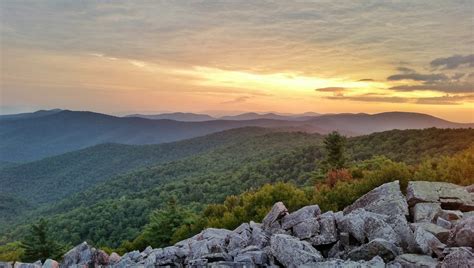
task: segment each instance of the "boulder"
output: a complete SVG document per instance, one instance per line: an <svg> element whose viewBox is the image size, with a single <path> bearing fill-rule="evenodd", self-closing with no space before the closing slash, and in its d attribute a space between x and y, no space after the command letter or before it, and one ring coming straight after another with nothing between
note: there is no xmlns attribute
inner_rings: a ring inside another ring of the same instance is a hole
<svg viewBox="0 0 474 268"><path fill-rule="evenodd" d="M338 234L335 219L334 213L330 211L316 217L319 224L319 230L318 234L310 238L309 240L313 246L325 245L335 243L338 239Z"/></svg>
<svg viewBox="0 0 474 268"><path fill-rule="evenodd" d="M51 259L47 259L42 266L44 268L59 268L59 263L56 261Z"/></svg>
<svg viewBox="0 0 474 268"><path fill-rule="evenodd" d="M413 223L412 226L413 230L417 229L415 228L422 228L423 230L428 232L432 234L439 240L443 243L447 243L450 234L450 230L435 224L427 222L421 222L419 223Z"/></svg>
<svg viewBox="0 0 474 268"><path fill-rule="evenodd" d="M245 224L242 224L238 227L230 234L226 237L227 243L227 251L230 252L247 247L250 243L251 241L252 231L249 224L247 223L243 223Z"/></svg>
<svg viewBox="0 0 474 268"><path fill-rule="evenodd" d="M474 205L473 196L464 187L449 183L441 182L413 181L408 183L407 194L407 200L410 206L413 206L418 203L430 202L431 203L440 203L442 208L450 210L473 211L474 209Z"/></svg>
<svg viewBox="0 0 474 268"><path fill-rule="evenodd" d="M474 217L467 217L458 222L450 231L448 244L463 247L470 247L474 248Z"/></svg>
<svg viewBox="0 0 474 268"><path fill-rule="evenodd" d="M72 249L65 254L61 263L61 267L68 267L77 264L82 265L86 265L93 264L93 255L95 250L85 242L83 242Z"/></svg>
<svg viewBox="0 0 474 268"><path fill-rule="evenodd" d="M391 261L397 256L401 254L400 249L393 243L386 240L377 238L373 240L366 244L364 244L352 250L347 254L347 258L351 260L370 260L378 255L386 261Z"/></svg>
<svg viewBox="0 0 474 268"><path fill-rule="evenodd" d="M110 264L114 264L119 262L121 258L120 255L119 256L116 252L112 252L110 256L109 257L109 262Z"/></svg>
<svg viewBox="0 0 474 268"><path fill-rule="evenodd" d="M398 256L397 256L393 262L401 265L401 267L406 268L424 267L427 268L436 268L439 263L436 259L426 255L414 254L403 254Z"/></svg>
<svg viewBox="0 0 474 268"><path fill-rule="evenodd" d="M411 209L411 213L413 220L413 222L433 222L438 213L441 212L441 205L438 203L416 203Z"/></svg>
<svg viewBox="0 0 474 268"><path fill-rule="evenodd" d="M308 242L300 240L294 237L288 235L280 234L276 234L271 237L271 250L272 254L278 261L280 263L286 267L295 267L309 264L323 260L323 256L321 255L319 251L312 247Z"/></svg>
<svg viewBox="0 0 474 268"><path fill-rule="evenodd" d="M444 257L443 251L446 246L446 245L442 243L432 234L424 230L423 228L417 227L414 233L414 234L416 245L421 254L430 255L435 254L440 258Z"/></svg>
<svg viewBox="0 0 474 268"><path fill-rule="evenodd" d="M461 211L457 210L440 210L437 216L439 218L445 219L445 220L449 221L460 220L462 217L463 219L463 214Z"/></svg>
<svg viewBox="0 0 474 268"><path fill-rule="evenodd" d="M278 202L276 203L275 203L271 210L265 217L262 222L262 226L263 230L269 231L271 232L276 229L281 229L281 225L278 221L282 218L288 214L288 210L282 202Z"/></svg>
<svg viewBox="0 0 474 268"><path fill-rule="evenodd" d="M15 262L14 266L12 267L17 268L40 268L42 267L41 263L29 263Z"/></svg>
<svg viewBox="0 0 474 268"><path fill-rule="evenodd" d="M470 185L465 187L466 191L470 193L474 193L474 184L472 184Z"/></svg>
<svg viewBox="0 0 474 268"><path fill-rule="evenodd" d="M320 228L319 221L315 218L310 218L297 224L293 226L293 235L301 239L307 239L318 234L320 232Z"/></svg>
<svg viewBox="0 0 474 268"><path fill-rule="evenodd" d="M251 222L250 225L252 231L251 236L250 245L252 245L256 246L260 248L264 248L270 244L270 234L262 229L260 224L258 224Z"/></svg>
<svg viewBox="0 0 474 268"><path fill-rule="evenodd" d="M355 238L360 243L364 243L378 238L383 239L394 242L396 244L400 244L400 238L390 225L390 224L386 222L389 218L388 216L366 211L363 209L357 209L348 214L344 216L344 219L340 223L339 227L341 231L347 232Z"/></svg>
<svg viewBox="0 0 474 268"><path fill-rule="evenodd" d="M452 225L451 222L440 217L438 217L436 221L436 225L437 225L443 228L447 229L451 229Z"/></svg>
<svg viewBox="0 0 474 268"><path fill-rule="evenodd" d="M399 244L398 244L404 251L405 252L415 252L416 248L414 236L414 234L406 218L406 217L393 216L387 218L386 221L391 227L394 231L398 237Z"/></svg>
<svg viewBox="0 0 474 268"><path fill-rule="evenodd" d="M265 251L261 250L254 246L250 246L242 250L234 259L235 262L241 262L248 263L254 265L264 266L264 265L268 264L269 260L267 253Z"/></svg>
<svg viewBox="0 0 474 268"><path fill-rule="evenodd" d="M13 267L13 263L11 262L6 262L0 261L0 268L11 268Z"/></svg>
<svg viewBox="0 0 474 268"><path fill-rule="evenodd" d="M442 268L461 267L465 267L467 268L474 267L474 254L470 251L465 248L457 248L457 249L453 251L445 257L440 267Z"/></svg>
<svg viewBox="0 0 474 268"><path fill-rule="evenodd" d="M314 205L310 206L307 206L300 209L294 212L283 217L281 221L281 227L286 230L291 228L296 225L300 223L316 217L317 216L321 214L321 211L318 205Z"/></svg>
<svg viewBox="0 0 474 268"><path fill-rule="evenodd" d="M345 215L357 209L364 208L366 211L393 216L394 215L408 215L408 208L406 200L400 190L399 180L393 182L384 184L374 189L355 201L353 204L347 207L343 211Z"/></svg>
<svg viewBox="0 0 474 268"><path fill-rule="evenodd" d="M369 261L356 261L337 259L330 260L319 262L318 263L311 266L311 265L305 266L308 267L329 268L385 268L385 264L382 258L381 258L377 256L375 257Z"/></svg>

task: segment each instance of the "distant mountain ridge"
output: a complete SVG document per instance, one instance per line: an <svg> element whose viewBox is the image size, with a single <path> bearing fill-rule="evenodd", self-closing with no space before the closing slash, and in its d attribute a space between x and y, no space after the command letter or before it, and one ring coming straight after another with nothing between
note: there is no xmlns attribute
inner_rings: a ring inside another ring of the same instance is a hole
<svg viewBox="0 0 474 268"><path fill-rule="evenodd" d="M126 117L136 117L150 119L166 119L179 121L188 122L199 122L204 121L215 120L217 119L213 117L206 114L185 113L181 112L178 112L174 113L167 113L151 115L137 114L133 114L125 116Z"/></svg>
<svg viewBox="0 0 474 268"><path fill-rule="evenodd" d="M463 124L451 122L425 114L397 112L390 112L371 115L367 114L337 114L314 116L292 120L268 119L264 118L248 120L248 115L243 117L239 120L214 120L198 122L185 122L167 119L149 119L133 117L118 117L97 113L64 110L41 116L23 115L16 119L12 118L0 120L0 161L18 162L31 161L103 143L142 144L155 144L192 138L230 129L244 127L258 127L288 129L323 134L336 130L346 135L354 136L395 129L418 129L434 127L441 128L473 128L474 124Z"/></svg>
<svg viewBox="0 0 474 268"><path fill-rule="evenodd" d="M205 114L187 113L178 112L174 113L167 113L150 115L142 114L131 114L124 117L136 117L150 119L167 119L186 122L197 122L213 120L245 120L268 119L280 120L295 121L302 121L307 120L313 117L322 115L317 113L312 112L308 112L301 114L292 114L266 113L259 113L251 112L234 115L223 116L219 117L215 117Z"/></svg>

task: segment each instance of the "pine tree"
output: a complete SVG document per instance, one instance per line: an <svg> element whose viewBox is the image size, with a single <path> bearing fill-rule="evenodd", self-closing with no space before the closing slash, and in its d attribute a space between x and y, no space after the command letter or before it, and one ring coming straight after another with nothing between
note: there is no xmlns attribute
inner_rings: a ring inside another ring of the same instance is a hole
<svg viewBox="0 0 474 268"><path fill-rule="evenodd" d="M338 133L337 131L333 131L333 132L327 135L324 141L325 148L326 152L326 163L328 166L328 170L340 169L345 167L346 160L345 149L346 142L346 138Z"/></svg>
<svg viewBox="0 0 474 268"><path fill-rule="evenodd" d="M32 224L30 232L25 238L22 243L22 245L25 251L22 260L24 261L33 262L39 260L44 261L48 258L54 258L56 259L61 256L62 250L62 246L58 243L53 240L50 236L47 219L41 218L36 224Z"/></svg>

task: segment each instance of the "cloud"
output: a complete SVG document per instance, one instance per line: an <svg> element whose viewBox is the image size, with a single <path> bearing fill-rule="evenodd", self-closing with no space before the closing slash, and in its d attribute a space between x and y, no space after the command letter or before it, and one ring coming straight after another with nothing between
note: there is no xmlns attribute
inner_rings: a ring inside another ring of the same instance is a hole
<svg viewBox="0 0 474 268"><path fill-rule="evenodd" d="M474 84L470 83L462 82L451 82L447 83L424 84L420 85L407 85L395 86L390 88L391 90L407 92L412 91L436 91L450 93L470 93L474 92Z"/></svg>
<svg viewBox="0 0 474 268"><path fill-rule="evenodd" d="M324 88L318 88L314 90L321 92L326 92L341 93L345 91L347 89L343 87L326 87Z"/></svg>
<svg viewBox="0 0 474 268"><path fill-rule="evenodd" d="M467 101L474 101L474 95L457 95L453 96L447 95L446 96L436 97L432 97L418 98L416 101L417 104L422 104L441 105L458 105L462 103L460 102Z"/></svg>
<svg viewBox="0 0 474 268"><path fill-rule="evenodd" d="M443 58L439 58L435 59L430 63L431 67L435 68L454 69L464 65L466 65L469 67L474 67L474 54L464 56L460 55L456 55L449 57Z"/></svg>
<svg viewBox="0 0 474 268"><path fill-rule="evenodd" d="M332 96L326 97L327 99L336 100L347 100L361 102L376 102L395 103L405 103L409 101L409 99L407 98L391 96L383 96L376 94L363 94L365 95L349 96Z"/></svg>
<svg viewBox="0 0 474 268"><path fill-rule="evenodd" d="M466 101L474 101L474 94L462 95L446 95L444 96L430 97L410 98L404 97L386 96L378 94L362 94L364 95L350 96L334 96L326 97L326 99L335 100L346 100L360 102L366 102L399 103L413 103L418 104L441 105L459 105Z"/></svg>
<svg viewBox="0 0 474 268"><path fill-rule="evenodd" d="M444 74L428 74L410 73L406 73L404 74L398 74L392 75L387 78L387 80L392 81L409 80L418 81L431 82L440 81L444 81L450 79Z"/></svg>
<svg viewBox="0 0 474 268"><path fill-rule="evenodd" d="M398 67L397 70L402 73L407 74L411 73L415 73L416 71L410 68L404 67Z"/></svg>
<svg viewBox="0 0 474 268"><path fill-rule="evenodd" d="M245 102L252 97L246 96L241 96L236 98L235 99L223 102L220 104L235 104Z"/></svg>
<svg viewBox="0 0 474 268"><path fill-rule="evenodd" d="M358 80L360 82L371 82L376 81L374 79L367 78Z"/></svg>

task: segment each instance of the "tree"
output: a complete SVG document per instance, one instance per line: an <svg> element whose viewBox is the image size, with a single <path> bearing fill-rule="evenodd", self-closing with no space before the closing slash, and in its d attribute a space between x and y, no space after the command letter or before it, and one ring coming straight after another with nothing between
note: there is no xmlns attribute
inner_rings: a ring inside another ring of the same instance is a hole
<svg viewBox="0 0 474 268"><path fill-rule="evenodd" d="M57 259L61 256L63 251L63 247L58 243L51 238L49 231L49 226L48 221L42 218L36 224L32 224L29 235L27 235L22 243L22 247L24 248L24 254L22 260L32 262L39 260L44 261L48 258L52 258Z"/></svg>
<svg viewBox="0 0 474 268"><path fill-rule="evenodd" d="M139 248L149 245L155 248L167 246L171 244L173 234L176 232L181 225L186 223L192 217L191 213L180 206L178 204L175 197L171 197L168 202L165 208L153 211L150 216L150 221L145 227L144 231L135 239L134 244Z"/></svg>
<svg viewBox="0 0 474 268"><path fill-rule="evenodd" d="M328 170L340 169L345 167L345 163L346 159L345 153L346 137L340 135L337 131L333 131L333 132L327 135L324 141L325 149L326 153L326 157L325 161L328 166Z"/></svg>

